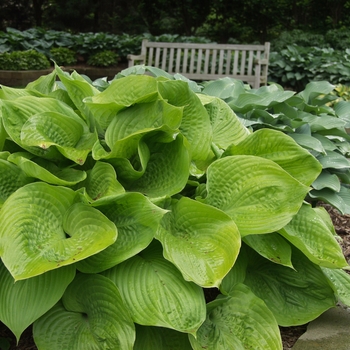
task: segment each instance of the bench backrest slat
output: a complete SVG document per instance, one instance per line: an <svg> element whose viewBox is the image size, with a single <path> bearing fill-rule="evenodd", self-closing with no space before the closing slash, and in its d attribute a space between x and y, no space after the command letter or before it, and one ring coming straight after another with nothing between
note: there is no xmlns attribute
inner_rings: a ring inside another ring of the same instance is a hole
<svg viewBox="0 0 350 350"><path fill-rule="evenodd" d="M241 45L221 44L207 43L209 44L191 43L179 43L151 42L144 40L142 44L141 52L141 56L134 56L129 62L129 66L133 66L138 58L147 65L156 67L166 71L171 74L179 73L191 79L198 80L206 80L215 79L226 76L232 77L246 81L256 88L263 84L267 83L268 64L270 44L260 45Z"/></svg>

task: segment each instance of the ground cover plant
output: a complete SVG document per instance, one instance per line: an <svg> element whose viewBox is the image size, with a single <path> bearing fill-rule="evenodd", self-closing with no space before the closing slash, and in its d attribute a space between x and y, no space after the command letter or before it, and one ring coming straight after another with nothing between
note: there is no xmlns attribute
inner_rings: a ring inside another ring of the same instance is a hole
<svg viewBox="0 0 350 350"><path fill-rule="evenodd" d="M225 99L226 87L218 97L213 91L179 76L170 76L161 70L141 66L125 70L110 82L103 79L92 82L74 72L70 75L56 66L54 71L21 89L2 87L0 94L0 319L18 338L31 323L37 349L221 349L283 349L278 326L300 325L310 321L340 301L349 305L350 278L344 270L349 267L337 242L333 224L325 209L313 207L305 200L323 169L315 156L282 131L268 128L254 131L244 125Z"/></svg>

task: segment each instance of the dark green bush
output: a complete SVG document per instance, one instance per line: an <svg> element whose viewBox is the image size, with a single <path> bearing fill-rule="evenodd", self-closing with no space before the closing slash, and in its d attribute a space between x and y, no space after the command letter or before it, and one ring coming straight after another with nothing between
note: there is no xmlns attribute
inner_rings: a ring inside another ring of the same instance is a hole
<svg viewBox="0 0 350 350"><path fill-rule="evenodd" d="M30 50L26 51L14 51L10 53L7 52L0 54L0 70L37 70L46 69L50 67L50 63L45 55L34 50Z"/></svg>
<svg viewBox="0 0 350 350"><path fill-rule="evenodd" d="M67 48L61 47L57 47L59 48L54 48L50 50L50 54L52 59L59 65L70 65L75 64L77 60L76 55L76 53L72 50Z"/></svg>
<svg viewBox="0 0 350 350"><path fill-rule="evenodd" d="M95 54L90 57L89 58L87 62L88 64L92 66L103 67L108 67L117 65L118 61L118 55L114 52L110 50L106 50Z"/></svg>

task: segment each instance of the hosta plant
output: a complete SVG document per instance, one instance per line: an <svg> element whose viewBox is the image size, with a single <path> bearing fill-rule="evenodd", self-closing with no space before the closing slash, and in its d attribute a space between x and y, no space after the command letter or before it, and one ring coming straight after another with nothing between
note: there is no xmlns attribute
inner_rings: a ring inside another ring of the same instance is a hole
<svg viewBox="0 0 350 350"><path fill-rule="evenodd" d="M316 158L281 131L266 129L253 132L243 125L227 103L220 98L198 92L197 85L180 76L170 77L160 70L140 67L125 71L103 86L85 80L75 72L69 75L56 66L56 70L21 89L1 88L0 147L0 319L19 339L23 331L32 323L35 342L39 350L72 349L175 349L254 349L271 350L282 349L279 327L307 323L340 301L349 305L350 278L343 270L348 267L337 241L331 221L325 209L312 207L304 200L323 168Z"/></svg>
<svg viewBox="0 0 350 350"><path fill-rule="evenodd" d="M211 94L221 98L228 104L241 120L243 124L255 131L268 128L281 131L293 138L296 142L315 156L322 166L322 171L312 184L312 188L307 197L308 201L314 204L321 200L330 204L338 209L342 214L350 214L350 102L347 98L346 86L339 85L335 86L325 81L313 82L308 84L304 90L298 93L285 90L278 85L274 84L256 89L251 89L243 85L242 81L227 78L210 82L203 85L202 93ZM245 152L254 153L251 147L247 145Z"/></svg>

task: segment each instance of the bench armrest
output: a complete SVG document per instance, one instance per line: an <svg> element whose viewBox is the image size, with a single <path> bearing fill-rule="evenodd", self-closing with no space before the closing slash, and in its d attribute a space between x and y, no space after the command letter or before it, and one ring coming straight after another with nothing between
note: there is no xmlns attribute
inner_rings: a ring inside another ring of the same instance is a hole
<svg viewBox="0 0 350 350"><path fill-rule="evenodd" d="M255 64L264 65L268 65L269 63L268 59L255 59L254 62Z"/></svg>
<svg viewBox="0 0 350 350"><path fill-rule="evenodd" d="M145 59L145 55L137 55L129 54L128 56L127 54L128 63L128 67L131 67L135 65L135 62L139 62L139 64L144 64Z"/></svg>

